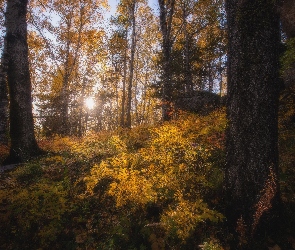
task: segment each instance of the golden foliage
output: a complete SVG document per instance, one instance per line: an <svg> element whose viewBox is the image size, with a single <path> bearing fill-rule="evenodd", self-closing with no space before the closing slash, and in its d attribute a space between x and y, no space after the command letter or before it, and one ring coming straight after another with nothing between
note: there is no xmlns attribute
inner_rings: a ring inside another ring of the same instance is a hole
<svg viewBox="0 0 295 250"><path fill-rule="evenodd" d="M212 195L220 186L222 178L221 166L223 154L223 134L226 123L223 110L205 117L183 114L181 119L153 127L140 127L130 130L121 130L88 135L84 138L66 137L55 136L51 139L41 141L42 148L52 153L3 174L0 179L0 218L3 223L0 230L13 240L7 242L0 236L0 246L6 249L16 249L21 246L25 249L32 249L32 246L47 249L66 249L69 243L71 249L154 249L162 249L167 246L184 244L198 229L198 225L209 221L213 223L222 220L223 216L212 208L212 204L216 204L216 195ZM58 240L66 237L66 242Z"/></svg>
<svg viewBox="0 0 295 250"><path fill-rule="evenodd" d="M254 234L254 232L259 223L259 221L263 214L268 211L272 208L272 203L276 193L277 193L277 175L274 171L272 167L271 166L269 175L267 180L264 186L264 188L261 192L261 195L259 200L255 207L255 213L253 217L253 221L252 230Z"/></svg>
<svg viewBox="0 0 295 250"><path fill-rule="evenodd" d="M88 194L94 194L96 185L105 178L111 180L106 194L114 198L117 207L127 207L135 209L146 206L151 203L160 204L170 204L165 206L161 218L161 226L171 233L177 227L177 236L183 240L189 237L197 223L208 220L215 222L224 218L221 214L209 208L206 203L202 200L202 196L208 189L217 184L210 181L210 177L211 173L221 171L213 167L210 157L213 151L222 148L217 138L210 137L210 142L203 137L220 131L221 138L225 125L225 118L220 112L216 112L207 117L206 119L193 116L189 116L178 121L167 123L155 128L150 129L151 136L147 145L135 152L129 151L120 136L112 137L112 144L115 146L119 153L113 157L108 158L96 165L91 170L90 175L85 178ZM207 126L210 122L211 126ZM214 182L218 181L214 178Z"/></svg>

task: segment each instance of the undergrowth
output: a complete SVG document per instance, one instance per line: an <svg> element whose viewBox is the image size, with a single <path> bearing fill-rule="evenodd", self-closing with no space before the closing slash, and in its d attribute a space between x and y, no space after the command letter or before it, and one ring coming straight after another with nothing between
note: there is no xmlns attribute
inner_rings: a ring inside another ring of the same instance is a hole
<svg viewBox="0 0 295 250"><path fill-rule="evenodd" d="M177 120L152 127L143 126L128 130L90 134L84 138L56 137L40 141L41 147L50 153L20 166L13 170L1 174L0 183L0 249L112 249L116 250L141 249L223 249L218 241L216 235L224 218L220 211L224 158L224 135L226 123L224 111L220 110L204 117L195 115L184 114ZM285 177L282 189L287 200L294 192L290 190L289 177ZM291 163L282 165L282 173L289 173ZM289 161L288 147L280 151ZM4 147L2 157L7 153Z"/></svg>

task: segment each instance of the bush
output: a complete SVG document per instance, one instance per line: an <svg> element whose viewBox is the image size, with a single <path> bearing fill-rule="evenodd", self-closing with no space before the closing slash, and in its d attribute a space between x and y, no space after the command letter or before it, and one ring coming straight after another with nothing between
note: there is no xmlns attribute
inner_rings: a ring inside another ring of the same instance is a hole
<svg viewBox="0 0 295 250"><path fill-rule="evenodd" d="M145 147L140 148L136 151L129 149L120 137L116 137L116 144L120 145L121 151L117 155L104 160L92 168L89 176L85 178L88 194L95 195L96 186L107 177L109 181L106 195L113 197L116 206L126 213L138 213L138 211L147 211L147 207L152 204L160 209L159 221L150 221L146 219L147 214L140 214L142 227L155 223L165 231L165 239L174 238L184 241L190 237L198 224L207 221L217 222L223 219L222 215L208 206L205 201L207 192L220 185L222 173L220 167L213 164L211 156L222 150L222 143L225 124L225 118L219 111L205 118L190 116L180 120L150 129L151 136Z"/></svg>

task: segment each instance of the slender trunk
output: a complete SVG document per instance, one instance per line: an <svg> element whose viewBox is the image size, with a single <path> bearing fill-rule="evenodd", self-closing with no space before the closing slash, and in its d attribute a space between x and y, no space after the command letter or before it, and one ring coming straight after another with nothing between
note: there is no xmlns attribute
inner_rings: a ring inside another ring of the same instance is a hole
<svg viewBox="0 0 295 250"><path fill-rule="evenodd" d="M278 125L279 67L279 51L280 35L279 20L274 0L261 0L257 1L249 0L227 0L226 4L229 38L228 75L228 95L227 112L228 120L227 143L227 162L225 176L227 207L226 215L231 231L239 242L234 242L231 249L254 249L254 243L262 240L265 235L275 234L279 228L277 223L279 203L278 168Z"/></svg>
<svg viewBox="0 0 295 250"><path fill-rule="evenodd" d="M66 72L63 79L61 95L61 125L60 132L62 135L66 135L69 134L69 119L68 115L69 111L69 77L67 72Z"/></svg>
<svg viewBox="0 0 295 250"><path fill-rule="evenodd" d="M137 93L138 89L138 71L136 71L135 77L134 92L134 106L135 118L137 126L139 124L140 124L139 118L138 107ZM137 64L136 68L138 68L138 64L139 60L138 59L138 54L137 56Z"/></svg>
<svg viewBox="0 0 295 250"><path fill-rule="evenodd" d="M69 110L69 88L70 68L70 41L68 38L66 46L66 53L64 65L64 69L62 83L62 87L60 97L61 104L60 111L60 116L61 121L60 134L65 135L69 134L69 120L68 116ZM68 25L67 35L69 39L69 35L71 27L71 21L68 21L67 25Z"/></svg>
<svg viewBox="0 0 295 250"><path fill-rule="evenodd" d="M209 62L208 65L208 89L211 94L213 91L213 72L211 62Z"/></svg>
<svg viewBox="0 0 295 250"><path fill-rule="evenodd" d="M127 71L127 44L126 42L126 46L124 54L124 59L123 74L123 78L122 95L121 113L121 123L120 121L121 127L125 127L125 112L126 94L126 89ZM127 39L127 30L126 32L126 41Z"/></svg>
<svg viewBox="0 0 295 250"><path fill-rule="evenodd" d="M116 96L116 121L119 129L120 125L119 126L120 122L119 120L120 118L119 101L119 93L118 80L116 80L115 90Z"/></svg>
<svg viewBox="0 0 295 250"><path fill-rule="evenodd" d="M219 85L219 93L221 97L223 94L223 77L222 72L223 74L222 62L222 58L220 55L219 60L219 74L220 78Z"/></svg>
<svg viewBox="0 0 295 250"><path fill-rule="evenodd" d="M27 160L32 156L39 154L41 152L37 144L34 133L34 124L32 110L31 81L30 76L28 56L27 31L27 26L26 17L28 0L7 0L6 19L6 28L7 50L8 61L7 72L10 100L10 133L11 143L10 154L4 163L9 163L22 162Z"/></svg>
<svg viewBox="0 0 295 250"><path fill-rule="evenodd" d="M131 5L131 12L132 26L131 45L131 52L130 65L129 70L130 70L127 94L127 98L126 115L126 127L131 128L131 115L132 95L132 89L134 70L134 62L136 43L136 28L135 9L135 1L133 1Z"/></svg>
<svg viewBox="0 0 295 250"><path fill-rule="evenodd" d="M163 78L162 97L162 119L163 121L167 121L171 120L172 116L172 92L171 79L171 75L170 68L171 70L170 63L170 50L169 46L165 46L164 50L163 51Z"/></svg>
<svg viewBox="0 0 295 250"><path fill-rule="evenodd" d="M182 7L183 9L183 21L184 25L183 30L184 28L185 46L184 56L185 58L185 77L184 75L185 81L185 93L187 96L191 96L192 94L192 77L190 59L190 50L189 41L190 37L187 31L187 11L186 9L187 7L184 3Z"/></svg>
<svg viewBox="0 0 295 250"><path fill-rule="evenodd" d="M69 91L70 83L70 77L72 80L75 68L78 58L78 53L80 50L82 41L83 19L83 12L81 8L80 10L78 35L78 39L75 48L73 56L71 57L71 37L70 33L71 33L73 14L71 12L70 18L67 22L67 36L66 53L66 57L64 65L64 72L62 85L61 100L61 123L62 121L60 133L63 135L67 135L71 133L71 128L69 118L69 113L70 95Z"/></svg>
<svg viewBox="0 0 295 250"><path fill-rule="evenodd" d="M170 60L171 58L171 52L173 43L173 39L171 34L172 28L172 22L174 11L175 4L175 0L168 0L166 4L164 0L158 0L159 5L160 9L160 25L162 36L162 48L163 64L162 71L163 69L162 78L163 83L162 90L162 120L167 121L171 120L172 116L172 86L171 79L172 81L171 72Z"/></svg>

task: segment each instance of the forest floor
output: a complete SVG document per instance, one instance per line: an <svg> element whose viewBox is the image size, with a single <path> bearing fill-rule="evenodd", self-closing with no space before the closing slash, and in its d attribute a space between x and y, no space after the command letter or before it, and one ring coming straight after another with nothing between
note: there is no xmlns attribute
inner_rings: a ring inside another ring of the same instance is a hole
<svg viewBox="0 0 295 250"><path fill-rule="evenodd" d="M224 220L222 213L222 187L224 164L224 142L226 122L224 110L218 110L207 116L184 114L177 120L155 126L141 126L128 130L121 129L111 132L90 133L82 138L57 136L40 140L39 145L49 153L43 156L0 173L0 249L108 249L121 250L170 249L228 249L222 246L222 237L226 237L221 226ZM288 222L288 232L285 240L271 246L264 246L268 249L295 249L295 241L292 234L295 230L295 129L280 126L280 179L282 198L286 207ZM8 155L8 147L0 146L0 162Z"/></svg>

